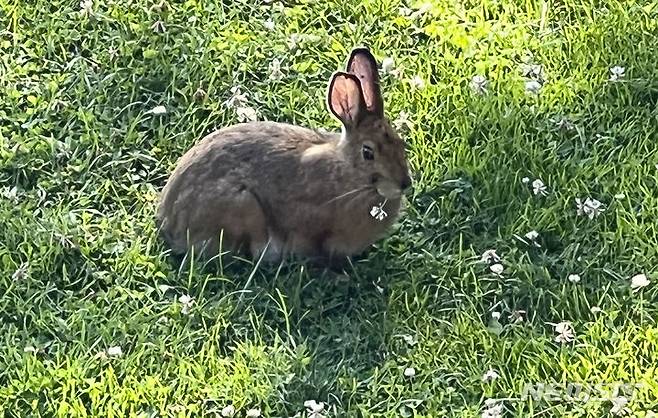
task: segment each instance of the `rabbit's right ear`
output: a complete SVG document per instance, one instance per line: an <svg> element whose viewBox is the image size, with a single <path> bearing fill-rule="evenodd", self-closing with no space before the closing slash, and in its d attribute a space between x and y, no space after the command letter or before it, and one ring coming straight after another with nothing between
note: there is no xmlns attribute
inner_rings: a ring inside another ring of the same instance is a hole
<svg viewBox="0 0 658 418"><path fill-rule="evenodd" d="M336 72L333 76L329 85L328 92L328 106L332 113L347 127L353 127L358 124L364 112L363 94L359 80L354 74L340 72Z"/></svg>
<svg viewBox="0 0 658 418"><path fill-rule="evenodd" d="M380 83L376 59L372 54L368 48L362 47L358 47L353 49L349 57L347 65L347 72L356 75L360 81L364 96L365 105L368 111L380 117L384 115L383 100L380 89Z"/></svg>

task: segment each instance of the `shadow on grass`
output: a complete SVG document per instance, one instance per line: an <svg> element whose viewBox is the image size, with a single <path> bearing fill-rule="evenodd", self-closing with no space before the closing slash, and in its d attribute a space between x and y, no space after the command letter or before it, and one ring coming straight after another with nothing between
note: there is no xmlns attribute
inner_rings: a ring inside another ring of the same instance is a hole
<svg viewBox="0 0 658 418"><path fill-rule="evenodd" d="M303 374L296 376L285 389L300 399L285 399L291 405L299 405L308 399L323 399L343 393L346 399L336 399L332 402L348 403L350 394L344 379L364 381L371 377L375 369L383 363L389 353L388 343L395 330L388 316L387 284L406 272L390 261L384 251L370 251L351 260L351 265L341 273L301 261L287 260L279 264L259 264L227 254L208 263L194 264L191 269L183 268L182 257L169 260L178 277L171 284L181 284L192 276L206 279L191 282L190 294L203 295L209 305L224 305L229 314L220 320L230 323L215 343L226 356L236 341L251 340L271 344L284 343L292 350L301 350L309 359ZM204 321L213 321L213 317L205 316Z"/></svg>

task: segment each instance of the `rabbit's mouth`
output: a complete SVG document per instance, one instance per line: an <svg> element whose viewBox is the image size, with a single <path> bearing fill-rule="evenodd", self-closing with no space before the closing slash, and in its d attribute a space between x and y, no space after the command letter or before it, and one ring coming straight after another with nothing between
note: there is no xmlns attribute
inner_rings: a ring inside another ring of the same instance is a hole
<svg viewBox="0 0 658 418"><path fill-rule="evenodd" d="M402 189L396 185L392 182L384 181L380 181L376 186L376 190L378 194L386 199L391 200L395 200L401 198L402 194Z"/></svg>

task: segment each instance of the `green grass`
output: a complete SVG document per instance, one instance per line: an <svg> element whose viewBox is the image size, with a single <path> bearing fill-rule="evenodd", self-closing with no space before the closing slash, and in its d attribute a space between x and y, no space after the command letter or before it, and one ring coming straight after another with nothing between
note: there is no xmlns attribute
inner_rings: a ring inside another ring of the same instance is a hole
<svg viewBox="0 0 658 418"><path fill-rule="evenodd" d="M0 411L5 417L70 416L212 416L232 402L240 415L257 406L266 417L305 416L303 402L312 398L327 403L330 417L480 417L487 398L505 399L506 416L602 417L610 415L611 402L517 399L531 383L640 383L644 385L627 406L639 417L658 409L658 229L658 1L540 0L435 1L431 8L408 18L400 14L398 1L311 2L171 1L165 11L145 1L95 1L92 16L82 16L78 1L0 0ZM241 259L179 271L158 239L153 219L157 194L180 155L212 128L237 122L235 111L223 105L237 84L262 118L331 129L339 128L323 105L329 74L343 66L348 50L359 44L369 44L379 59L392 56L403 74L383 76L387 113L393 120L405 111L413 125L404 133L416 182L405 213L395 228L343 277L309 268L300 263L258 268ZM546 82L537 96L526 94L522 62L541 64ZM593 219L577 215L575 199L590 196L606 204L605 212ZM503 257L504 275L495 277L478 258L492 247ZM573 343L557 344L552 324L571 320L577 337ZM631 292L630 276L645 272L653 283L638 292ZM522 177L544 180L548 196L535 196ZM488 79L487 94L474 94L469 83L479 73ZM274 57L281 61L283 80L269 80L269 66ZM626 67L625 75L617 83L607 80L614 65ZM538 231L540 248L521 239L530 230ZM121 346L122 357L98 357L109 347ZM186 293L195 300L188 313L177 299ZM484 383L481 376L492 366L501 377ZM527 312L519 324L507 318L517 309ZM167 32L155 33L150 25L161 19ZM408 81L417 75L426 82L421 90ZM148 114L157 105L167 106L166 115ZM581 283L567 281L570 273L581 274ZM406 367L415 367L416 377L404 377ZM270 31L263 24L270 17L276 26ZM290 38L305 33L291 49ZM565 117L572 129L556 122Z"/></svg>

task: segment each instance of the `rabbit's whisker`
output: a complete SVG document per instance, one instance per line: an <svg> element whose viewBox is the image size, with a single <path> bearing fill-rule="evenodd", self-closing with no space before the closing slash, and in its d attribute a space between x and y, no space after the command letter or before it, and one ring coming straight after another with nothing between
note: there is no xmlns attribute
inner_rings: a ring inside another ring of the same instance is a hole
<svg viewBox="0 0 658 418"><path fill-rule="evenodd" d="M363 186L365 187L360 187L347 192L343 194L333 198L324 203L326 205L336 201L359 192L365 191L370 188L367 186Z"/></svg>

